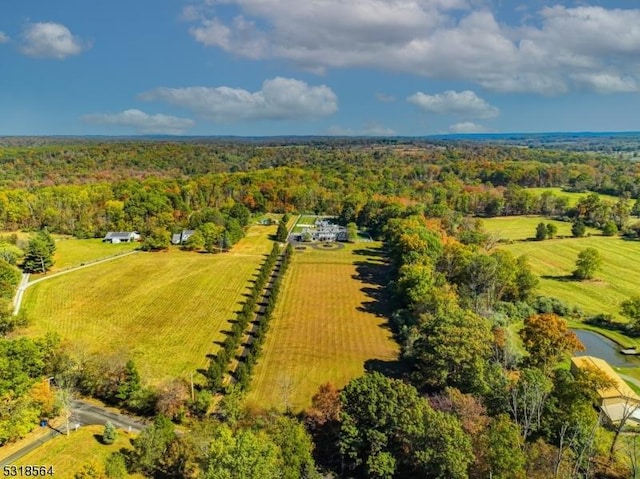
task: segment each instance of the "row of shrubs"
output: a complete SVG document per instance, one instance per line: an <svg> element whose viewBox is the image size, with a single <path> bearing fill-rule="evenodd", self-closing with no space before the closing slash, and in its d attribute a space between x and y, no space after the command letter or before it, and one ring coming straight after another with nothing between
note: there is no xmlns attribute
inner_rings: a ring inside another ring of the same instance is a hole
<svg viewBox="0 0 640 479"><path fill-rule="evenodd" d="M273 312L275 308L281 284L285 273L290 263L293 252L293 247L289 243L285 250L279 270L275 274L275 278L270 290L270 294L264 312L259 318L256 329L253 335L253 340L248 349L248 353L239 364L235 372L238 385L240 389L244 390L248 389L253 368L259 358Z"/></svg>
<svg viewBox="0 0 640 479"><path fill-rule="evenodd" d="M271 275L273 269L280 253L279 245L275 243L269 255L259 271L250 293L241 311L237 313L236 320L232 325L231 334L226 337L221 348L216 355L211 358L207 370L204 372L207 379L207 388L213 392L217 392L222 391L224 375L229 369L229 364L233 359L237 350L241 344L245 331L254 318L256 309L257 303Z"/></svg>

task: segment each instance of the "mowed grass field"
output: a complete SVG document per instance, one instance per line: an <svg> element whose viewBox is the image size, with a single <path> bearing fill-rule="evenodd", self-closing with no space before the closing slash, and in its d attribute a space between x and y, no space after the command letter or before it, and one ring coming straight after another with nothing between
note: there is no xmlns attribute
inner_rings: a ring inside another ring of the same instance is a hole
<svg viewBox="0 0 640 479"><path fill-rule="evenodd" d="M501 216L494 218L482 219L482 225L487 233L494 234L502 241L521 241L535 238L536 234L536 228L540 222L546 224L550 223L555 225L558 230L557 236L571 236L571 223L564 221L551 220L540 216L532 215L534 216Z"/></svg>
<svg viewBox="0 0 640 479"><path fill-rule="evenodd" d="M637 266L640 256L640 241L628 241L618 237L593 236L584 238L571 238L540 241L521 242L500 246L518 256L523 254L527 256L533 271L540 276L540 283L537 292L542 295L556 297L571 305L577 305L587 314L608 313L620 320L625 320L619 313L620 303L632 296L640 295L640 270ZM600 252L604 264L593 280L581 281L574 281L570 276L575 268L575 262L580 251L590 247L595 248Z"/></svg>
<svg viewBox="0 0 640 479"><path fill-rule="evenodd" d="M54 476L44 476L65 479L73 479L77 473L86 465L93 464L99 471L104 471L104 462L111 453L116 452L123 448L131 448L130 437L126 432L119 430L116 441L111 445L104 445L100 441L104 426L85 426L76 431L72 432L69 436L61 435L54 438L23 457L16 462L15 466L40 465L53 466ZM139 475L129 475L130 478L143 477Z"/></svg>
<svg viewBox="0 0 640 479"><path fill-rule="evenodd" d="M378 283L384 277L385 265L381 258L378 242L365 245L346 245L345 249L320 251L307 246L304 251L296 251L290 268L286 274L261 357L257 364L247 403L266 408L284 409L287 401L296 412L306 408L321 384L330 381L337 387L342 387L352 378L363 374L366 360L394 361L398 355L398 347L386 325L388 320L381 314L383 306L375 298L381 287Z"/></svg>
<svg viewBox="0 0 640 479"><path fill-rule="evenodd" d="M272 247L269 235L275 234L276 226L251 226L246 237L229 252L215 255L186 252L173 248L166 252L135 254L72 272L35 284L26 291L23 308L32 322L25 332L32 337L54 330L73 348L92 354L117 354L134 359L143 378L153 384L176 376L186 377L197 368L206 367L206 354L216 352L219 347L213 343L224 339L223 330L229 330L228 320L234 318L244 299L242 294L249 290L250 280Z"/></svg>
<svg viewBox="0 0 640 479"><path fill-rule="evenodd" d="M576 204L579 200L579 199L589 195L592 192L570 192L564 191L559 187L542 187L538 188L527 188L527 190L537 195L539 195L546 191L551 191L555 196L561 197L568 198L569 205L572 206ZM616 202L620 199L617 197L598 193L601 199L606 200L612 202Z"/></svg>
<svg viewBox="0 0 640 479"><path fill-rule="evenodd" d="M64 238L54 237L56 240L56 251L54 255L54 264L51 271L54 272L94 261L108 257L132 251L139 247L139 243L123 243L117 244L103 243L101 239L86 239Z"/></svg>
<svg viewBox="0 0 640 479"><path fill-rule="evenodd" d="M482 221L484 228L488 233L497 235L500 240L509 241L520 241L535 238L536 228L540 222L547 224L554 224L557 228L557 236L572 236L571 229L572 223L550 219L535 215L531 216L509 216L484 219ZM587 234L600 234L599 230L592 228L587 228Z"/></svg>

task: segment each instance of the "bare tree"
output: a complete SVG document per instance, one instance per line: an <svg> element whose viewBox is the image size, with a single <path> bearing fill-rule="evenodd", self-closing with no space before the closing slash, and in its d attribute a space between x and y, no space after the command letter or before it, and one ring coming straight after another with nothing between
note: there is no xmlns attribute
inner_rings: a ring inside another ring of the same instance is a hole
<svg viewBox="0 0 640 479"><path fill-rule="evenodd" d="M640 403L635 399L625 397L622 406L622 412L621 416L620 421L615 424L614 437L609 452L609 464L612 461L618 439L628 420L637 412L640 407Z"/></svg>
<svg viewBox="0 0 640 479"><path fill-rule="evenodd" d="M530 434L540 427L544 407L552 388L551 382L544 376L542 372L536 369L527 369L522 372L520 377L517 381L511 388L509 402L509 408L514 421L520 427L524 444Z"/></svg>

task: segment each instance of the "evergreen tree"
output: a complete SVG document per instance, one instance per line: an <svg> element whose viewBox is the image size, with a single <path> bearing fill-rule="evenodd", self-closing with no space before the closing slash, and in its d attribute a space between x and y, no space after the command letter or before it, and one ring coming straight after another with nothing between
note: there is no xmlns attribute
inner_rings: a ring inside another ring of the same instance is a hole
<svg viewBox="0 0 640 479"><path fill-rule="evenodd" d="M107 445L113 444L117 436L117 432L115 426L108 420L106 424L105 424L102 436L102 442Z"/></svg>
<svg viewBox="0 0 640 479"><path fill-rule="evenodd" d="M141 383L139 374L133 360L130 360L126 362L123 379L120 383L117 390L116 397L122 401L125 402L131 399L134 395L136 393L141 390Z"/></svg>
<svg viewBox="0 0 640 479"><path fill-rule="evenodd" d="M288 230L285 222L281 221L278 226L276 237L277 241L281 242L285 242L287 240L288 234Z"/></svg>
<svg viewBox="0 0 640 479"><path fill-rule="evenodd" d="M55 250L55 245L52 246L48 241L47 238L41 235L38 235L29 241L26 255L24 259L23 266L24 271L28 273L45 273L54 265L53 257L53 253Z"/></svg>

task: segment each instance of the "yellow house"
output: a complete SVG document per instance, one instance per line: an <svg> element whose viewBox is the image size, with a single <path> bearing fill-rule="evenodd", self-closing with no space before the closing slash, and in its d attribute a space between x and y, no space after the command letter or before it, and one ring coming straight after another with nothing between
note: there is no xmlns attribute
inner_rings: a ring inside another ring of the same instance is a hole
<svg viewBox="0 0 640 479"><path fill-rule="evenodd" d="M640 398L628 385L613 369L607 362L599 358L591 356L576 356L571 359L571 369L574 373L578 370L597 370L602 373L612 381L612 386L597 391L600 401L600 407L603 412L612 423L618 423L623 420L630 420L640 423Z"/></svg>

